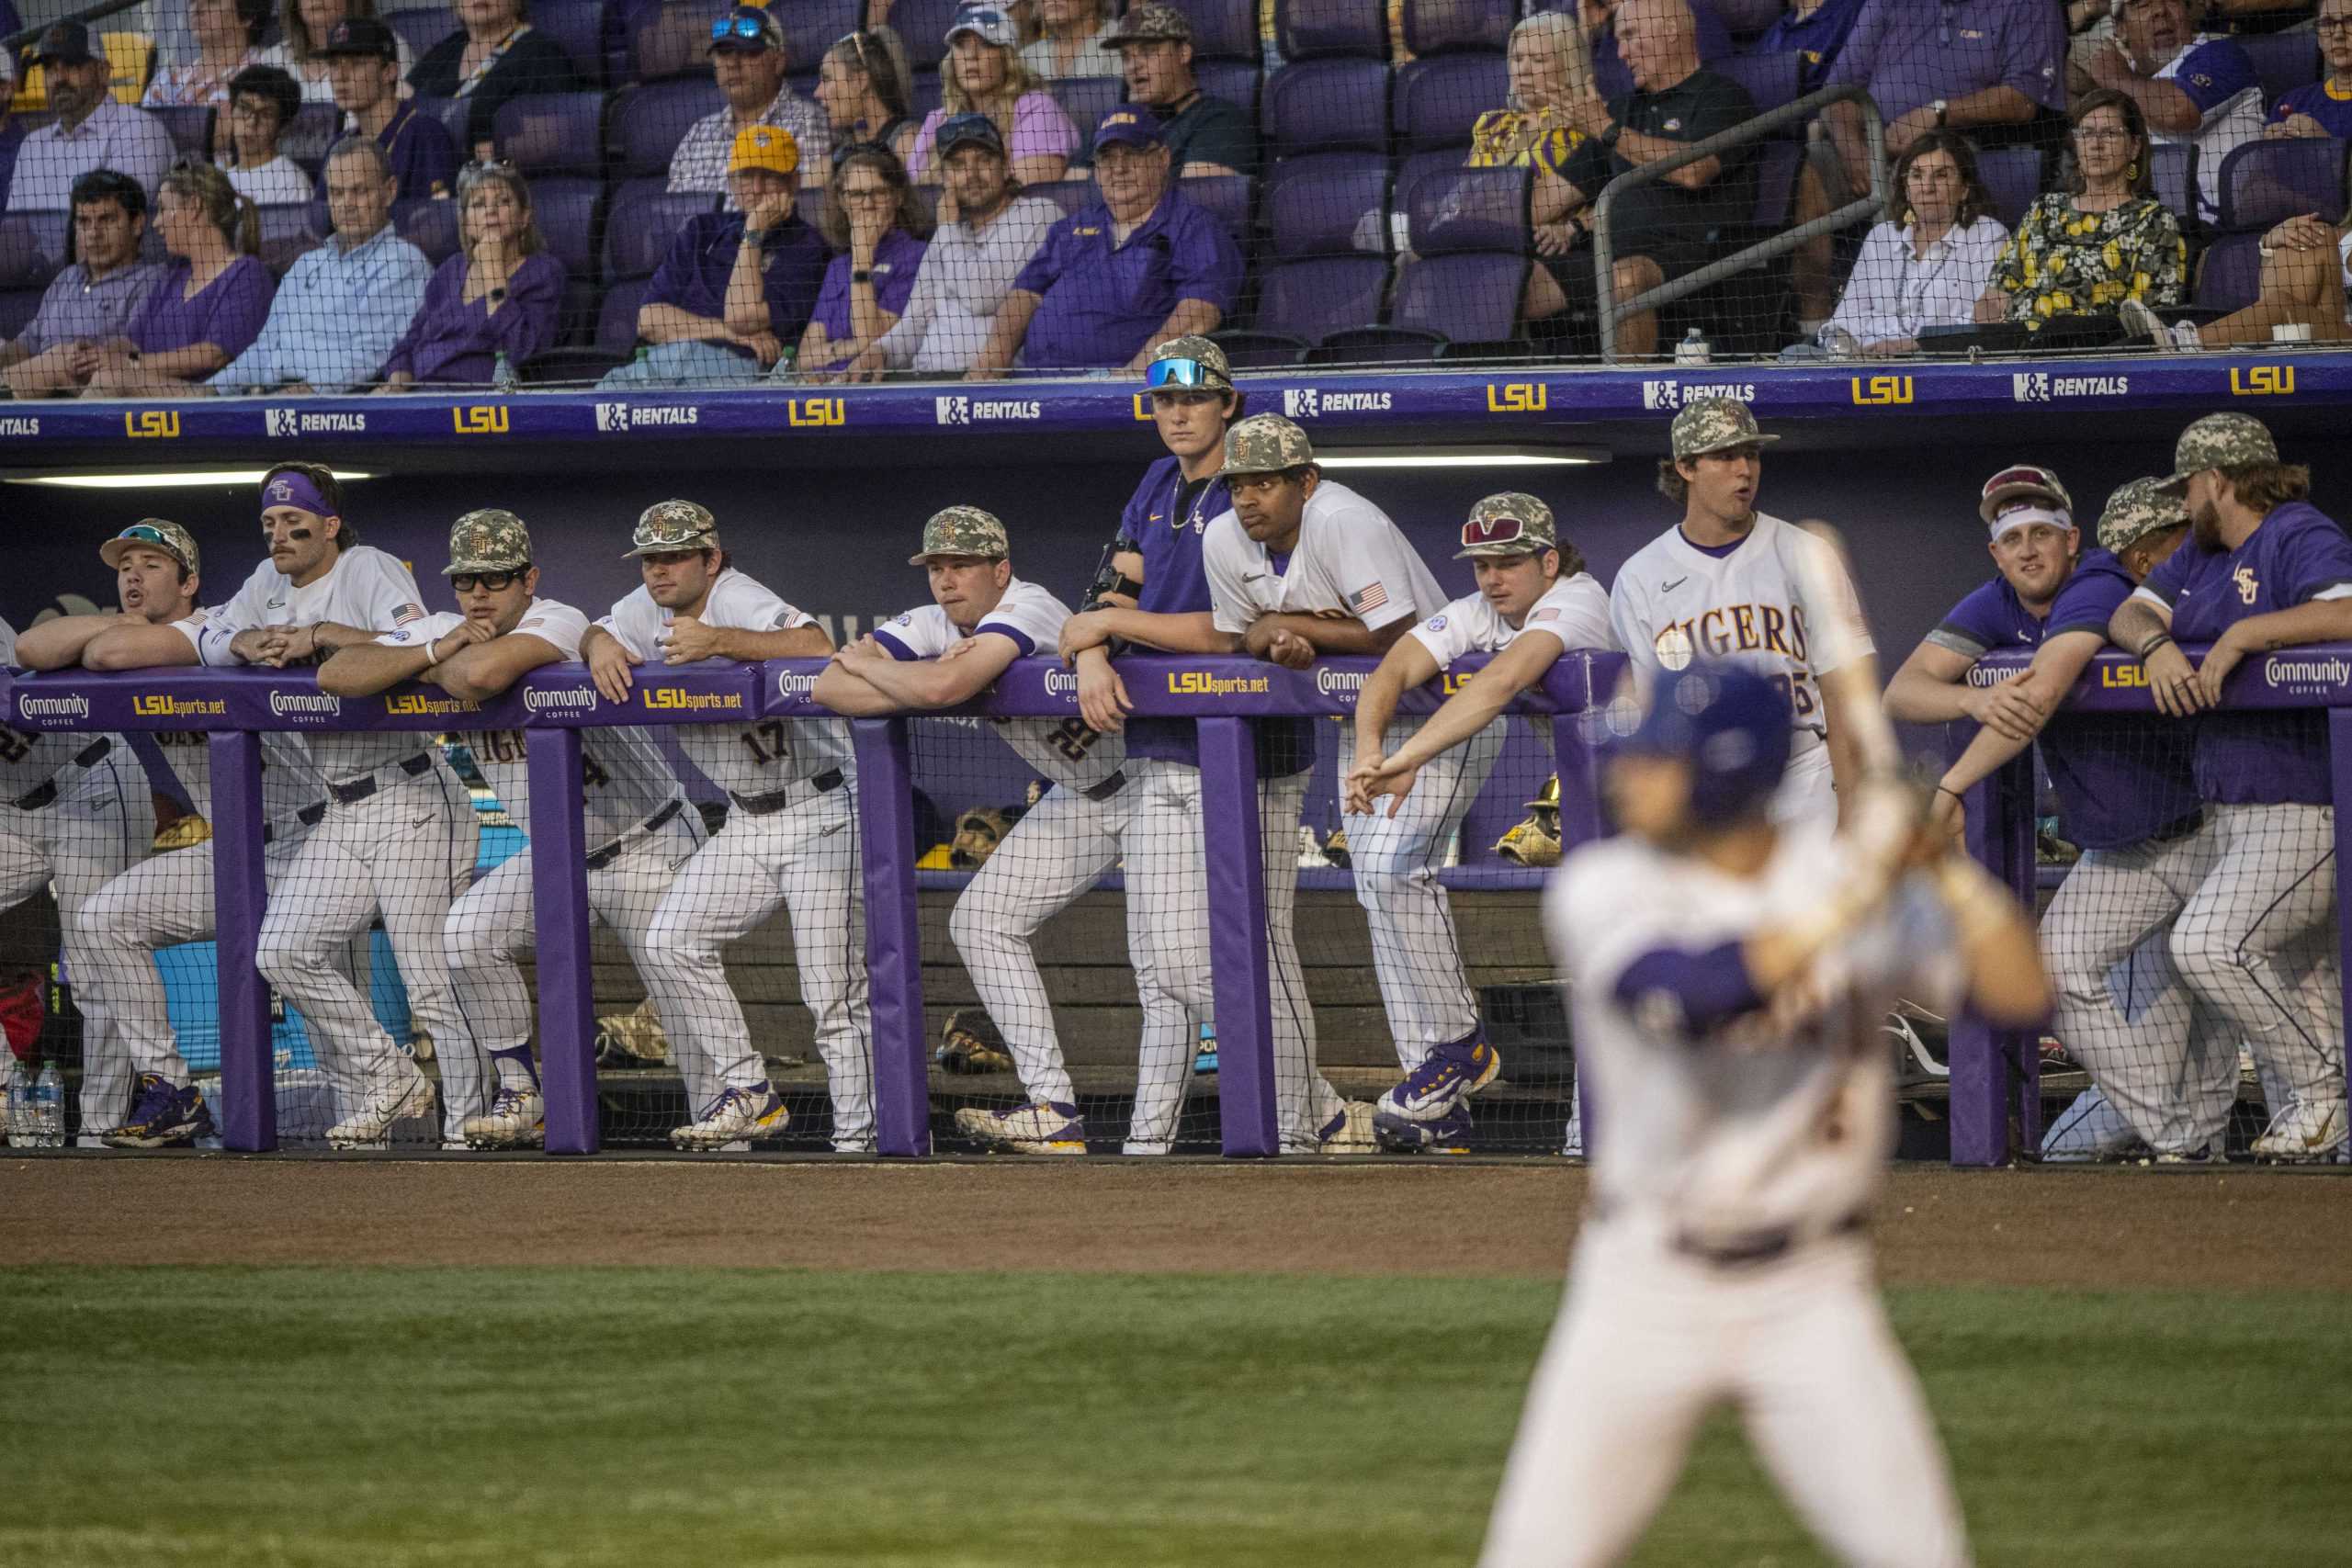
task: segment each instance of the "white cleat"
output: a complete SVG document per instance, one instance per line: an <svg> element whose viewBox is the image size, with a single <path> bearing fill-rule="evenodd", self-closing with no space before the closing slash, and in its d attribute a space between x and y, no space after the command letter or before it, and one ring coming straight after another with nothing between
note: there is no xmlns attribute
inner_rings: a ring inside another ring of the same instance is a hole
<svg viewBox="0 0 2352 1568"><path fill-rule="evenodd" d="M764 1081L757 1085L731 1087L723 1092L701 1120L673 1130L670 1140L676 1148L697 1152L720 1151L782 1135L790 1121L783 1101Z"/></svg>
<svg viewBox="0 0 2352 1568"><path fill-rule="evenodd" d="M468 1118L461 1127L465 1145L475 1149L504 1149L544 1146L544 1102L539 1089L500 1088L487 1113Z"/></svg>
<svg viewBox="0 0 2352 1568"><path fill-rule="evenodd" d="M1086 1153L1084 1123L1074 1107L1041 1101L1001 1113L979 1108L964 1108L956 1112L956 1130L993 1147L1031 1155L1082 1155Z"/></svg>
<svg viewBox="0 0 2352 1568"><path fill-rule="evenodd" d="M1372 1102L1349 1100L1341 1112L1319 1131L1317 1144L1309 1151L1329 1156L1370 1156L1378 1153L1380 1147L1373 1124L1377 1107Z"/></svg>
<svg viewBox="0 0 2352 1568"><path fill-rule="evenodd" d="M2330 1101L2292 1101L2251 1145L2251 1153L2258 1158L2297 1162L2332 1159L2346 1144L2346 1105L2340 1092Z"/></svg>
<svg viewBox="0 0 2352 1568"><path fill-rule="evenodd" d="M329 1128L325 1136L331 1148L344 1149L385 1147L392 1124L403 1120L436 1116L436 1101L432 1083L420 1074L412 1073L410 1081L395 1089L376 1090L359 1111Z"/></svg>

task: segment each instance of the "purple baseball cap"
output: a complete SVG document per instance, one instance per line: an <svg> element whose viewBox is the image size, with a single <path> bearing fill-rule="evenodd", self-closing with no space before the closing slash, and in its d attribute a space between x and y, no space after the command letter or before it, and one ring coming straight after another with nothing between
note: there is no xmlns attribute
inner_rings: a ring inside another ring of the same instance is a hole
<svg viewBox="0 0 2352 1568"><path fill-rule="evenodd" d="M1163 145L1162 126L1158 115L1148 107L1122 103L1107 112L1098 124L1092 139L1092 147L1097 152L1114 142L1141 147Z"/></svg>

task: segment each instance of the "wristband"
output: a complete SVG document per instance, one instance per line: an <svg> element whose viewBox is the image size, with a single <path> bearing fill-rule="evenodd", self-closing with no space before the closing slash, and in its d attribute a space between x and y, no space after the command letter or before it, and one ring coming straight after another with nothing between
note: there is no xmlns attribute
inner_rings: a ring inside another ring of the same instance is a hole
<svg viewBox="0 0 2352 1568"><path fill-rule="evenodd" d="M853 270L850 276L853 284L872 284L874 275L871 270Z"/></svg>
<svg viewBox="0 0 2352 1568"><path fill-rule="evenodd" d="M1938 793L1948 795L1956 800L1964 801L1964 797L1961 792L1954 790L1949 786L1939 783L1936 787Z"/></svg>
<svg viewBox="0 0 2352 1568"><path fill-rule="evenodd" d="M763 245L766 231L746 228L741 237L742 243L756 247Z"/></svg>
<svg viewBox="0 0 2352 1568"><path fill-rule="evenodd" d="M2160 633L2144 644L2137 652L2136 657L2144 663L2147 658L2159 649L2175 641L2173 636L2167 630Z"/></svg>

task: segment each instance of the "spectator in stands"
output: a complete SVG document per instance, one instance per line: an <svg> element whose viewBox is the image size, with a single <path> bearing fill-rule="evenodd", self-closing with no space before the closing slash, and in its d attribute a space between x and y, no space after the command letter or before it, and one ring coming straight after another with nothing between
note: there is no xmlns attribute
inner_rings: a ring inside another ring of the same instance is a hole
<svg viewBox="0 0 2352 1568"><path fill-rule="evenodd" d="M729 178L735 210L696 214L673 241L640 304L637 321L639 337L653 346L602 379L602 388L750 383L778 364L810 318L828 264L824 243L794 211L801 161L790 132L778 128L749 124L737 133Z"/></svg>
<svg viewBox="0 0 2352 1568"><path fill-rule="evenodd" d="M296 258L280 284L266 321L252 345L209 379L209 389L217 394L337 394L359 390L386 361L422 306L434 268L421 251L395 232L389 220L399 184L382 148L370 138L354 137L337 145L326 163L325 180L333 233L325 243Z"/></svg>
<svg viewBox="0 0 2352 1568"><path fill-rule="evenodd" d="M1628 63L1623 57L1617 18L1623 0L1578 0L1578 10L1585 28L1595 73L1596 91L1604 99L1631 94L1634 85ZM1702 64L1736 52L1728 28L1708 0L1690 0L1698 56Z"/></svg>
<svg viewBox="0 0 2352 1568"><path fill-rule="evenodd" d="M1863 0L1785 0L1786 9L1747 51L1759 56L1793 51L1801 56L1799 69L1800 95L1815 91L1837 60L1860 15Z"/></svg>
<svg viewBox="0 0 2352 1568"><path fill-rule="evenodd" d="M1569 105L1562 112L1587 139L1555 169L1537 161L1531 204L1541 265L1532 272L1522 308L1530 321L1594 311L1598 293L1592 259L1584 247L1592 227L1587 208L1611 179L1631 169L1663 158L1754 116L1752 100L1738 84L1701 67L1690 11L1684 0L1624 0L1614 17L1635 87L1626 97ZM1703 160L1626 193L1612 209L1613 291L1621 300L1695 270L1716 254L1714 233L1724 225L1747 222L1753 208L1752 148ZM1621 322L1617 334L1620 352L1641 356L1655 351L1657 313L1646 311Z"/></svg>
<svg viewBox="0 0 2352 1568"><path fill-rule="evenodd" d="M831 141L835 149L863 143L887 145L903 163L912 152L920 123L911 114L910 75L902 45L894 30L878 26L848 33L829 49L823 58L816 96L826 115Z"/></svg>
<svg viewBox="0 0 2352 1568"><path fill-rule="evenodd" d="M945 37L951 53L942 72L943 107L925 117L908 164L909 174L920 184L940 186L943 176L933 155L937 128L951 115L978 112L991 118L1005 137L1013 177L1027 186L1060 179L1080 137L1053 96L1044 90L1016 52L1021 42L1015 23L1004 10L993 5L967 5L958 11ZM943 220L954 215L943 209Z"/></svg>
<svg viewBox="0 0 2352 1568"><path fill-rule="evenodd" d="M336 24L351 17L376 18L375 0L284 0L280 15L280 40L262 51L259 62L285 69L298 83L305 103L328 103L334 100L333 81L326 56L319 52ZM414 64L408 43L395 33L394 43L401 94L406 95L405 78Z"/></svg>
<svg viewBox="0 0 2352 1568"><path fill-rule="evenodd" d="M418 96L469 99L467 136L476 160L486 161L494 156L493 128L497 108L514 97L574 90L580 85L570 56L558 41L531 28L525 17L525 0L455 0L452 9L459 27L427 51L408 77Z"/></svg>
<svg viewBox="0 0 2352 1568"><path fill-rule="evenodd" d="M1141 375L1156 346L1174 337L1215 332L1238 295L1243 271L1241 254L1220 221L1180 194L1170 179L1170 156L1150 109L1122 104L1104 116L1092 141L1099 203L1052 226L1043 250L1022 270L997 311L989 336L968 373L977 379L999 376L1012 365L1017 350L1027 367L1118 367Z"/></svg>
<svg viewBox="0 0 2352 1568"><path fill-rule="evenodd" d="M462 171L458 178L459 250L440 265L428 284L422 307L383 365L381 391L396 391L418 382L481 385L492 383L501 357L516 370L552 343L566 275L560 263L547 252L532 211L528 185L508 165L476 164Z"/></svg>
<svg viewBox="0 0 2352 1568"><path fill-rule="evenodd" d="M2321 81L2290 91L2280 97L2263 133L2267 138L2332 137L2352 141L2352 0L2321 0L2314 29L2326 71Z"/></svg>
<svg viewBox="0 0 2352 1568"><path fill-rule="evenodd" d="M188 0L187 14L198 45L197 56L184 62L166 65L151 78L141 102L144 107L227 104L231 79L244 68L260 62L259 39L268 19L268 0Z"/></svg>
<svg viewBox="0 0 2352 1568"><path fill-rule="evenodd" d="M399 183L401 201L448 197L455 186L459 160L455 143L443 123L401 96L395 35L386 24L373 17L355 17L334 25L316 52L326 61L336 107L347 113L351 129L346 134L369 136L383 150Z"/></svg>
<svg viewBox="0 0 2352 1568"><path fill-rule="evenodd" d="M2030 208L1974 310L1977 322L2012 321L2037 332L2052 317L2116 316L2126 299L2158 307L2180 303L2186 267L2186 247L2176 217L2152 196L2146 125L2135 100L2112 89L2099 89L2084 97L2073 115L2073 156L2065 190L2044 194Z"/></svg>
<svg viewBox="0 0 2352 1568"><path fill-rule="evenodd" d="M2261 238L2258 295L2255 303L2203 325L2183 321L2167 326L2149 309L2134 299L2123 301L2118 315L2132 336L2153 338L2159 346L2188 352L2273 341L2273 328L2284 324L2308 328L2311 341L2328 344L2352 341L2352 308L2347 308L2347 277L2352 276L2352 214L2343 223L2332 225L2312 213L2291 217L2275 226Z"/></svg>
<svg viewBox="0 0 2352 1568"><path fill-rule="evenodd" d="M726 107L694 123L677 147L670 164L668 189L673 192L729 190L730 155L743 129L756 125L782 129L792 138L802 168L823 168L831 132L826 114L786 85L788 62L781 27L763 8L740 5L714 24L709 53Z"/></svg>
<svg viewBox="0 0 2352 1568"><path fill-rule="evenodd" d="M1472 147L1464 163L1468 167L1521 167L1539 161L1556 169L1586 138L1564 117L1566 107L1596 99L1588 41L1576 17L1566 12L1541 12L1519 21L1511 31L1507 55L1510 92L1507 107L1482 112L1472 129Z"/></svg>
<svg viewBox="0 0 2352 1568"><path fill-rule="evenodd" d="M237 194L220 167L184 158L163 178L156 199L153 221L171 260L122 337L99 345L85 389L87 395L155 398L185 395L250 346L264 323L277 286L267 267L255 255L259 240L258 214L253 204Z"/></svg>
<svg viewBox="0 0 2352 1568"><path fill-rule="evenodd" d="M2010 237L1993 212L1993 199L1979 176L1974 152L1963 136L1939 129L1916 139L1896 164L1891 181L1894 212L1869 232L1829 325L1838 348L1876 356L1914 353L1918 333L1927 328L1966 326Z"/></svg>
<svg viewBox="0 0 2352 1568"><path fill-rule="evenodd" d="M1037 77L1046 79L1117 76L1124 71L1114 39L1119 27L1108 15L1104 0L1040 0L1036 10L1044 31L1038 39L1021 49L1021 59Z"/></svg>
<svg viewBox="0 0 2352 1568"><path fill-rule="evenodd" d="M32 59L44 69L48 104L55 121L28 133L20 148L8 195L8 211L64 211L76 182L85 175L104 167L130 176L152 195L174 160L175 151L170 135L154 118L110 96L111 66L102 54L92 50L87 28L77 22L59 22L43 31Z"/></svg>
<svg viewBox="0 0 2352 1568"><path fill-rule="evenodd" d="M2059 72L2065 46L2064 17L2052 0L1867 0L1823 86L1860 85L1867 90L1884 121L1887 154L1898 157L1917 137L1936 127L1962 130L1980 147L2007 141L2048 141L2065 108L2064 84ZM1827 211L1871 187L1862 116L1856 106L1841 102L1824 111L1823 122L1840 156L1845 185L1828 191Z"/></svg>
<svg viewBox="0 0 2352 1568"><path fill-rule="evenodd" d="M163 274L161 265L139 259L149 204L138 182L113 170L96 170L80 177L72 191L74 260L50 283L32 320L17 338L0 348L0 369L13 396L25 399L76 390L97 367L97 344L128 339L129 326Z"/></svg>
<svg viewBox="0 0 2352 1568"><path fill-rule="evenodd" d="M827 381L844 370L902 318L925 254L926 214L898 158L884 146L854 147L833 164L819 230L825 241L836 252L826 271L813 313L800 339L795 365L805 378Z"/></svg>
<svg viewBox="0 0 2352 1568"><path fill-rule="evenodd" d="M2138 103L2155 142L2196 147L2199 216L2210 220L2218 216L2221 169L2228 152L2263 134L2262 93L2251 61L2233 39L2194 30L2187 0L2122 0L2116 11L2116 38L2083 52L2069 68L2070 86L2077 96L2103 87L2121 92Z"/></svg>
<svg viewBox="0 0 2352 1568"><path fill-rule="evenodd" d="M1057 204L1045 198L1021 196L1010 172L1001 135L987 116L965 114L943 123L937 140L958 220L940 226L927 250L911 296L898 321L852 364L851 372L868 378L886 369L908 369L928 374L961 374L973 364L990 331L990 321L1016 277L1063 215Z"/></svg>
<svg viewBox="0 0 2352 1568"><path fill-rule="evenodd" d="M1129 10L1111 42L1122 60L1129 102L1151 108L1158 116L1176 177L1257 173L1260 146L1254 123L1241 107L1200 91L1193 71L1193 45L1190 21L1171 5L1141 4Z"/></svg>
<svg viewBox="0 0 2352 1568"><path fill-rule="evenodd" d="M290 74L277 66L258 65L247 67L232 79L227 119L232 136L226 170L233 188L258 206L308 203L312 197L312 177L278 148L279 139L301 106L300 89Z"/></svg>

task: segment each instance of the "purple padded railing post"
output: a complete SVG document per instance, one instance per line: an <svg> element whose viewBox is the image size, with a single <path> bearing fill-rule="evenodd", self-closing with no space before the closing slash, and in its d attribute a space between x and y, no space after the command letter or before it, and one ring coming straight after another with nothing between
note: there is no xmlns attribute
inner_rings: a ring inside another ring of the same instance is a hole
<svg viewBox="0 0 2352 1568"><path fill-rule="evenodd" d="M931 1154L926 1023L924 1018L909 728L905 718L853 720L852 728L858 766L857 799L865 903L877 1149L884 1156L918 1158Z"/></svg>
<svg viewBox="0 0 2352 1568"><path fill-rule="evenodd" d="M1240 718L1203 717L1197 723L1210 933L1213 999L1218 1036L1218 1073L1223 1152L1227 1157L1271 1156L1281 1152L1272 1032L1271 968L1255 740L1252 724Z"/></svg>
<svg viewBox="0 0 2352 1568"><path fill-rule="evenodd" d="M2347 1019L2352 1019L2352 878L2344 874L2347 850L2352 850L2345 841L2347 831L2352 831L2352 709L2337 707L2328 713L2332 788L2338 841L2335 859L2339 942L2346 956L2340 981Z"/></svg>
<svg viewBox="0 0 2352 1568"><path fill-rule="evenodd" d="M577 729L547 728L526 731L526 763L530 784L528 850L535 898L540 1050L547 1154L594 1155L601 1146L594 1044L594 1032L589 904L587 900L581 734Z"/></svg>
<svg viewBox="0 0 2352 1568"><path fill-rule="evenodd" d="M215 912L220 1052L223 1147L239 1152L265 1152L277 1148L274 1060L268 988L257 967L259 937L266 907L260 745L255 732L222 731L209 735L208 744L213 794L212 850L216 880Z"/></svg>
<svg viewBox="0 0 2352 1568"><path fill-rule="evenodd" d="M1957 1166L1994 1167L2010 1159L2013 1110L2018 1133L2028 1147L2039 1148L2039 1049L2018 1050L2022 1035L1997 1031L1966 1012L1951 1020L1948 1038L1948 1087L1951 1162ZM2033 775L2030 752L1971 788L1965 800L1967 852L2031 908L2034 900Z"/></svg>

